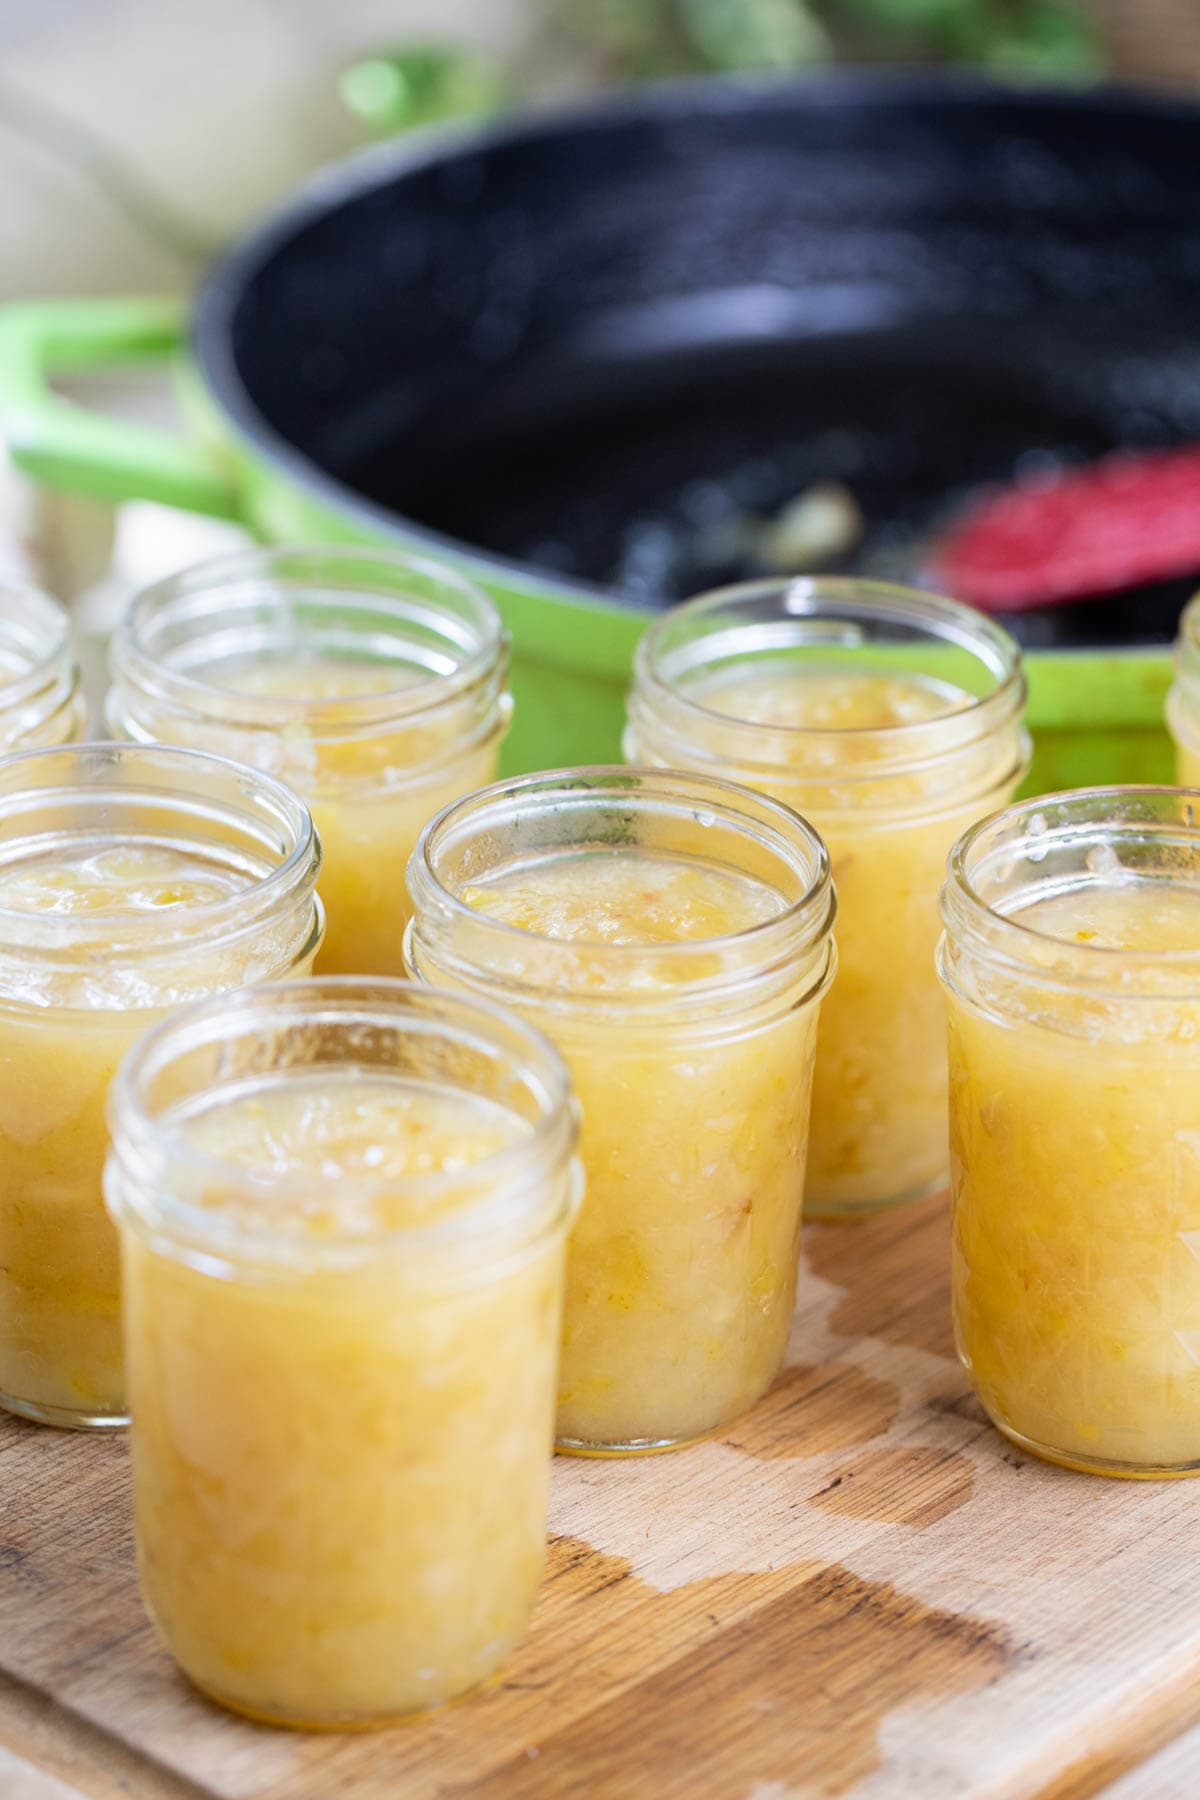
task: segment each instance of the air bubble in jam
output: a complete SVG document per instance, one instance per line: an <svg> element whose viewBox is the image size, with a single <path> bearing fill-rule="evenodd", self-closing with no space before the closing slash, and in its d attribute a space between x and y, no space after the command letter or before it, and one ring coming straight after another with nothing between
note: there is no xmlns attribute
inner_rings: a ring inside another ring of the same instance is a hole
<svg viewBox="0 0 1200 1800"><path fill-rule="evenodd" d="M1037 841L1046 837L1049 830L1048 822L1043 814L1033 814L1028 822L1027 829L1027 836L1036 841L1025 850L1027 861L1037 864L1043 862L1048 854L1049 846Z"/></svg>
<svg viewBox="0 0 1200 1800"><path fill-rule="evenodd" d="M1085 860L1087 869L1092 875L1107 878L1118 874L1122 866L1115 849L1111 844L1105 843L1092 846L1088 851Z"/></svg>

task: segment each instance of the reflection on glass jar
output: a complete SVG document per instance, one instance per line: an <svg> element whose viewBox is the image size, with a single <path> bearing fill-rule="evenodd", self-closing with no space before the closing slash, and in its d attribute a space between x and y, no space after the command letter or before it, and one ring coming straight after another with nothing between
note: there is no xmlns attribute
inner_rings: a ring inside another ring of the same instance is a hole
<svg viewBox="0 0 1200 1800"><path fill-rule="evenodd" d="M951 1141L954 1194L954 1307L960 1355L993 1421L1024 1448L1072 1467L1112 1474L1155 1475L1200 1470L1200 793L1171 789L1082 790L1026 802L975 828L955 848L942 902L945 931L938 959L950 1006Z"/></svg>
<svg viewBox="0 0 1200 1800"><path fill-rule="evenodd" d="M566 1234L579 1193L575 1111L562 1062L547 1041L501 1009L404 983L339 980L286 983L185 1009L143 1039L117 1078L106 1192L121 1233L137 1543L144 1598L170 1650L191 1680L219 1701L268 1722L323 1727L376 1724L443 1702L490 1676L525 1631L543 1564Z"/></svg>
<svg viewBox="0 0 1200 1800"><path fill-rule="evenodd" d="M774 796L812 821L829 846L838 897L839 979L822 1011L805 1205L809 1217L857 1213L918 1196L944 1182L946 1172L944 1015L934 970L938 894L949 849L965 826L1009 800L1027 765L1019 652L1007 634L967 608L907 590L856 581L803 579L749 584L712 593L673 610L649 631L638 648L626 748L631 760L719 774Z"/></svg>
<svg viewBox="0 0 1200 1800"><path fill-rule="evenodd" d="M36 589L0 581L0 752L55 746L78 741L85 733L86 711L81 693L79 671L72 653L67 615L56 602Z"/></svg>
<svg viewBox="0 0 1200 1800"><path fill-rule="evenodd" d="M670 773L603 769L562 771L497 785L446 810L423 833L411 866L410 964L423 979L501 997L548 1033L565 1055L581 1101L587 1193L569 1258L558 1424L559 1447L595 1451L661 1448L708 1433L746 1409L771 1384L784 1354L793 1309L817 1007L833 973L833 897L826 854L814 831L785 808L724 783Z"/></svg>
<svg viewBox="0 0 1200 1800"><path fill-rule="evenodd" d="M1200 593L1188 605L1181 616L1175 650L1175 679L1167 699L1167 724L1175 741L1177 778L1181 785L1200 788Z"/></svg>
<svg viewBox="0 0 1200 1800"><path fill-rule="evenodd" d="M126 1422L121 1366L116 1238L101 1199L107 1090L121 1058L139 1033L166 1009L205 994L309 967L321 936L315 886L320 855L308 811L284 786L247 768L190 752L128 746L90 745L25 753L0 760L0 1295L0 1405L46 1423L96 1427Z"/></svg>
<svg viewBox="0 0 1200 1800"><path fill-rule="evenodd" d="M306 797L323 843L322 893L328 925L319 965L323 973L401 974L407 905L404 871L421 826L445 803L493 779L509 715L506 640L491 600L452 569L381 549L256 549L202 564L142 592L113 641L109 721L115 735L216 751L273 773Z"/></svg>

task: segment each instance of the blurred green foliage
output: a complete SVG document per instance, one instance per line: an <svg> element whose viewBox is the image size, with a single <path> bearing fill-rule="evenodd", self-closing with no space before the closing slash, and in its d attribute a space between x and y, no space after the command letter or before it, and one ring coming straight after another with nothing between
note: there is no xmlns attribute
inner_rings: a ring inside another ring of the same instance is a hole
<svg viewBox="0 0 1200 1800"><path fill-rule="evenodd" d="M835 61L960 63L1014 78L1083 82L1105 73L1099 39L1074 0L531 0L537 25L523 53L503 67L482 52L444 44L407 44L346 67L339 80L343 102L372 137L452 118L482 117L562 85L619 83L701 72L798 71Z"/></svg>
<svg viewBox="0 0 1200 1800"><path fill-rule="evenodd" d="M1078 6L1067 0L543 0L554 26L586 54L594 73L604 79L632 80L699 71L794 70L836 59L960 62L1019 77L1088 80L1104 72L1099 40Z"/></svg>

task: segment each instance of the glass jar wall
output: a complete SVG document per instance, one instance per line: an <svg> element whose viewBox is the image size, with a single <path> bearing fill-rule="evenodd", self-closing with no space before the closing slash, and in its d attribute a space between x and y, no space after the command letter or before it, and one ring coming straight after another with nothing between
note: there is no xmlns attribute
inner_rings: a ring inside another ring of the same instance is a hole
<svg viewBox="0 0 1200 1800"><path fill-rule="evenodd" d="M309 814L295 795L268 776L194 752L133 746L87 745L0 758L0 1203L0 1404L32 1418L59 1425L96 1426L124 1423L116 1240L101 1198L108 1087L124 1052L164 1010L210 992L309 968L320 940L320 914L314 894L320 853Z"/></svg>
<svg viewBox="0 0 1200 1800"><path fill-rule="evenodd" d="M490 1676L524 1632L542 1569L566 1234L579 1194L575 1110L562 1062L543 1038L500 1009L402 983L340 980L284 983L183 1010L140 1041L116 1082L107 1194L121 1234L137 1544L143 1593L163 1638L187 1676L218 1701L267 1722L327 1728L376 1724L441 1703Z"/></svg>
<svg viewBox="0 0 1200 1800"><path fill-rule="evenodd" d="M507 643L492 601L452 569L383 549L281 549L247 551L194 567L141 593L113 641L109 721L116 736L216 751L273 773L306 797L325 846L321 893L328 917L321 972L395 974L403 970L402 938L408 911L404 869L421 827L444 803L492 780L508 719Z"/></svg>
<svg viewBox="0 0 1200 1800"><path fill-rule="evenodd" d="M47 595L25 585L0 582L0 753L77 742L86 732L86 710L81 692L79 671L71 648L69 624L65 611Z"/></svg>
<svg viewBox="0 0 1200 1800"><path fill-rule="evenodd" d="M725 776L776 797L812 821L829 846L838 897L839 978L822 1011L806 1198L807 1216L853 1214L918 1196L944 1182L946 1174L946 1077L944 1011L934 970L938 894L949 849L964 827L1010 799L1027 766L1028 746L1022 724L1024 685L1017 646L1003 631L966 607L911 591L856 581L803 579L749 584L705 595L666 614L641 640L629 704L627 751L631 759Z"/></svg>
<svg viewBox="0 0 1200 1800"><path fill-rule="evenodd" d="M603 769L554 772L499 784L446 809L423 833L408 877L414 905L409 951L412 969L426 980L499 996L546 1032L566 1056L581 1102L587 1195L571 1242L558 1411L558 1445L592 1453L662 1448L709 1433L751 1405L771 1383L785 1354L793 1306L818 1004L833 974L833 896L825 850L815 832L786 808L722 782L665 772Z"/></svg>
<svg viewBox="0 0 1200 1800"><path fill-rule="evenodd" d="M955 1323L962 1359L990 1416L1020 1446L1072 1467L1125 1476L1189 1473L1200 1468L1200 847L1200 794L1172 788L1079 791L1025 802L972 829L955 849L944 894L940 967L949 997Z"/></svg>

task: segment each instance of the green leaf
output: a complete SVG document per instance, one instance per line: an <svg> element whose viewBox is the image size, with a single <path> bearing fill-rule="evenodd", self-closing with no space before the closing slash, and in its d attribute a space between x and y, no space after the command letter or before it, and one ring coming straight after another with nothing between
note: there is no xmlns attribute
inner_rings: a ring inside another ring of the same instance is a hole
<svg viewBox="0 0 1200 1800"><path fill-rule="evenodd" d="M965 60L976 61L1000 74L1043 79L1088 80L1104 73L1104 60L1097 37L1088 22L1066 0L1023 0L1000 11L993 5L982 29L955 34L950 48Z"/></svg>
<svg viewBox="0 0 1200 1800"><path fill-rule="evenodd" d="M990 9L989 0L838 0L831 10L853 15L897 34L917 38L963 27L983 19Z"/></svg>
<svg viewBox="0 0 1200 1800"><path fill-rule="evenodd" d="M831 47L826 33L803 0L679 0L679 10L685 31L707 67L714 70L785 69L806 66L827 56Z"/></svg>
<svg viewBox="0 0 1200 1800"><path fill-rule="evenodd" d="M342 102L372 136L381 137L413 127L460 118L484 117L502 108L508 99L506 80L498 68L484 56L452 46L428 45L377 55L346 67L338 80Z"/></svg>

